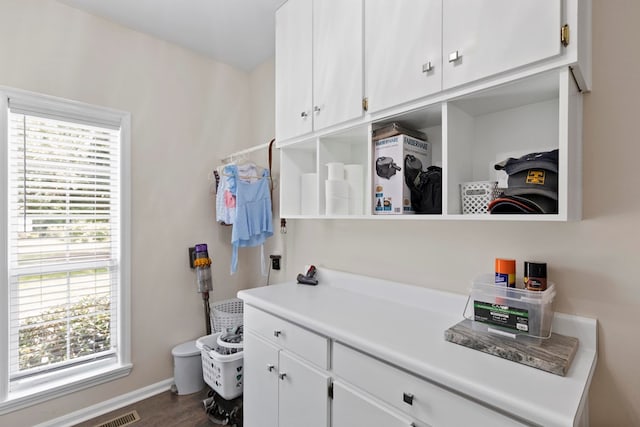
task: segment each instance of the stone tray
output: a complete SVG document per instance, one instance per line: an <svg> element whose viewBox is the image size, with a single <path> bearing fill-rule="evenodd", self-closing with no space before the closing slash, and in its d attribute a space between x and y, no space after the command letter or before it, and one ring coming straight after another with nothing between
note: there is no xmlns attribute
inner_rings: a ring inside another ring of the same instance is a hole
<svg viewBox="0 0 640 427"><path fill-rule="evenodd" d="M578 347L578 338L552 333L549 339L531 339L523 340L506 337L490 332L473 329L473 321L465 319L445 331L445 340L486 353L562 376L566 375Z"/></svg>

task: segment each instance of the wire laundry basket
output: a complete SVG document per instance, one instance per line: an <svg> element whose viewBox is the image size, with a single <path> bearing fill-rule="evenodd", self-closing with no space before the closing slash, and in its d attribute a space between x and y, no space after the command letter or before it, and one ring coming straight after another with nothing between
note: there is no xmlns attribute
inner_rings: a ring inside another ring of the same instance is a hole
<svg viewBox="0 0 640 427"><path fill-rule="evenodd" d="M216 302L211 305L211 325L213 333L225 332L229 330L235 329L243 325L243 301L238 298L234 298Z"/></svg>

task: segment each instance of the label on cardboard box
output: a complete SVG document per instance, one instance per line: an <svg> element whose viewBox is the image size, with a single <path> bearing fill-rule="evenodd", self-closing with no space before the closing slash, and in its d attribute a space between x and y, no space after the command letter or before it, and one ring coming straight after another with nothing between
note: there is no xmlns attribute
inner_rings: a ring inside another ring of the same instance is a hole
<svg viewBox="0 0 640 427"><path fill-rule="evenodd" d="M432 163L431 143L402 134L374 141L374 182L373 213L378 214L414 214L415 212L411 204L411 198L410 191L405 182L405 176L407 165L411 167L419 166L424 172Z"/></svg>
<svg viewBox="0 0 640 427"><path fill-rule="evenodd" d="M509 306L478 301L474 301L474 320L477 321L490 324L501 327L527 333L529 332L529 312L525 309L509 307Z"/></svg>

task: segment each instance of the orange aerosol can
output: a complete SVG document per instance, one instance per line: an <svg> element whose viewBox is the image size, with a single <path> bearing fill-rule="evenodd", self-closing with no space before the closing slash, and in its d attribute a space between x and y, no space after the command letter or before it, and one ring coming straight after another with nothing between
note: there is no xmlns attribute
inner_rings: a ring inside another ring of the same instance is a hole
<svg viewBox="0 0 640 427"><path fill-rule="evenodd" d="M515 288L516 261L512 259L508 259L496 258L495 263L495 284L499 286Z"/></svg>

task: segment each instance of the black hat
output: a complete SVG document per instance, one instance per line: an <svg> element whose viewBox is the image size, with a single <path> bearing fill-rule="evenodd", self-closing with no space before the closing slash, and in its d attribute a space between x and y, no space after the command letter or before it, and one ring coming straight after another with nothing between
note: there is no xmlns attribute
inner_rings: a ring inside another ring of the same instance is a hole
<svg viewBox="0 0 640 427"><path fill-rule="evenodd" d="M491 214L553 214L558 212L558 205L557 200L541 195L531 194L524 196L508 196L504 194L488 203L488 209Z"/></svg>
<svg viewBox="0 0 640 427"><path fill-rule="evenodd" d="M519 196L538 195L547 197L557 201L558 197L558 149L552 151L531 153L525 155L519 158L510 158L495 165L495 169L500 170L504 170L508 175L508 186L503 193L507 196Z"/></svg>

